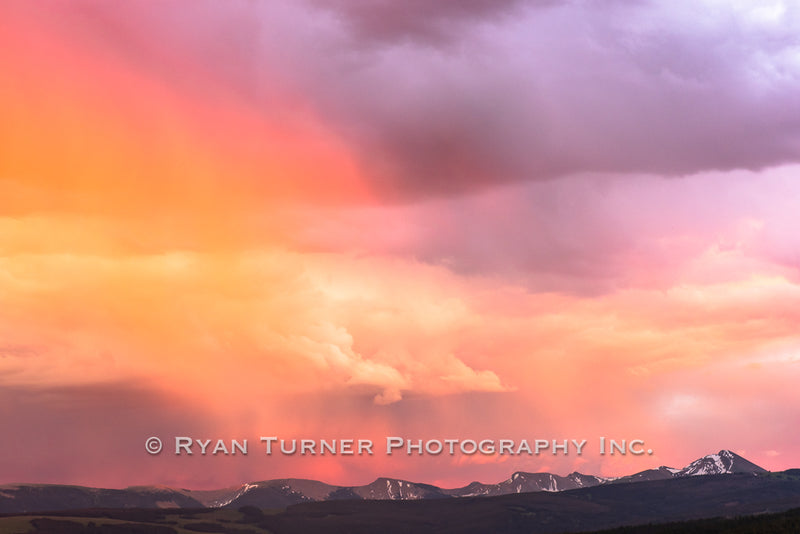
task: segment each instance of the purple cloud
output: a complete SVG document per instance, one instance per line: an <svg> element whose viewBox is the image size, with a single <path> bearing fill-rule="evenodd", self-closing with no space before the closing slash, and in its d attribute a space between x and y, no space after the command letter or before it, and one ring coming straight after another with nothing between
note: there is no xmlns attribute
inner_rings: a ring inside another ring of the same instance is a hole
<svg viewBox="0 0 800 534"><path fill-rule="evenodd" d="M314 6L330 12L333 16L341 19L359 42L363 40L390 43L395 42L427 43L433 46L441 46L460 39L459 33L463 31L465 26L483 22L496 22L516 13L521 6L556 4L558 0L541 0L534 2L519 0L445 0L434 2L423 0L410 0L400 3L387 0L335 0L331 1L317 1Z"/></svg>
<svg viewBox="0 0 800 534"><path fill-rule="evenodd" d="M794 104L800 88L800 21L796 5L777 2L767 5L734 5L705 2L687 5L664 2L486 2L315 2L301 3L206 2L187 10L181 2L167 2L148 7L89 2L58 8L81 15L70 31L84 39L88 35L162 82L215 102L222 98L236 98L267 119L285 121L287 127L304 118L298 99L314 108L328 127L349 143L368 180L383 198L401 200L455 194L510 182L547 180L579 172L643 173L676 176L710 170L759 169L797 161L800 151L800 108Z"/></svg>
<svg viewBox="0 0 800 534"><path fill-rule="evenodd" d="M757 169L796 160L799 154L800 112L791 104L800 88L800 62L796 13L777 13L774 20L755 22L752 13L701 5L690 8L637 3L633 4L567 4L549 9L529 9L493 25L477 23L461 26L458 44L431 49L427 40L377 48L367 41L354 43L346 52L361 56L362 62L336 76L329 70L322 94L323 108L332 111L358 147L367 171L382 192L401 197L452 193L505 182L550 179L571 173L590 171L679 175L708 170Z"/></svg>

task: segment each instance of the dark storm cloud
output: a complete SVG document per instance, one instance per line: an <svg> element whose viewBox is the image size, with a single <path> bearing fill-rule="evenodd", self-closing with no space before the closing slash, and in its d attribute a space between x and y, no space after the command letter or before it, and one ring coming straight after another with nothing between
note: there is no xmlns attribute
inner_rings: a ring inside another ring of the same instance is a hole
<svg viewBox="0 0 800 534"><path fill-rule="evenodd" d="M520 0L443 0L434 2L423 0L409 0L402 2L394 2L390 0L336 0L330 1L318 0L314 5L321 9L327 9L339 16L357 39L380 41L406 41L420 43L428 43L435 46L443 45L458 37L458 33L464 24L473 24L477 21L492 22L514 14L516 8L522 5L548 5L556 2L546 0L535 2Z"/></svg>
<svg viewBox="0 0 800 534"><path fill-rule="evenodd" d="M678 175L707 170L756 169L796 160L800 152L800 108L791 104L800 90L800 67L796 13L787 10L776 19L759 20L754 13L706 5L662 7L657 4L575 4L543 9L523 9L491 26L476 21L460 25L456 44L432 49L424 36L389 48L376 46L368 39L353 44L349 52L360 54L362 62L337 76L330 70L322 100L357 145L368 174L385 194L414 197L464 191L510 181L549 179L579 171L632 172Z"/></svg>
<svg viewBox="0 0 800 534"><path fill-rule="evenodd" d="M800 151L800 16L796 4L776 2L760 4L641 2L540 2L471 0L466 2L310 1L302 3L258 2L200 2L189 11L179 2L162 2L156 7L88 2L61 10L82 13L79 23L68 17L59 22L83 40L91 36L93 49L106 49L183 93L191 93L213 101L235 97L266 120L281 120L290 128L313 113L328 129L344 139L371 186L382 199L405 201L468 192L511 182L549 180L577 172L643 173L676 176L710 170L757 169L798 161Z"/></svg>

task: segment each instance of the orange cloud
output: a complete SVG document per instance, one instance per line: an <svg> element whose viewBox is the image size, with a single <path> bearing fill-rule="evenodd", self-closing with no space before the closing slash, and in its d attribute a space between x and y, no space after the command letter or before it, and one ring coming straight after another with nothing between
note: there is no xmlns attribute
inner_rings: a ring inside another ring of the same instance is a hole
<svg viewBox="0 0 800 534"><path fill-rule="evenodd" d="M373 198L357 153L302 95L281 87L269 89L274 115L255 108L221 83L196 92L163 80L125 54L103 50L34 7L6 5L0 33L1 66L6 77L0 92L0 385L36 396L36 413L46 420L38 392L98 389L104 397L118 384L137 384L193 411L203 431L365 434L375 438L400 432L426 437L447 431L477 437L578 438L612 434L653 441L658 461L678 466L712 450L733 447L765 452L751 459L767 466L800 461L787 421L797 416L799 292L790 239L775 228L792 225L764 213L722 213L674 228L668 217L651 217L627 193L655 205L654 199L705 195L720 179L695 176L682 183L703 183L698 190L652 180L612 183L613 198L596 213L572 209L560 214L561 198L601 203L603 195L578 194L597 185L582 179L534 189L482 191L469 196L388 206ZM280 465L283 476L323 473L332 481L380 474L465 482L478 474L496 482L510 469L581 469L616 474L628 471L626 460L597 458L508 459L500 464L472 461L454 476L448 471L462 460L442 458L413 464L396 458L355 465L305 460ZM218 465L207 485L245 475L248 466L236 464L234 476ZM188 80L202 79L202 65L184 64ZM150 402L144 408L156 418L159 403ZM753 176L722 177L749 184ZM736 420L736 413L746 413L747 426ZM633 240L631 226L646 235ZM795 207L784 199L781 214Z"/></svg>

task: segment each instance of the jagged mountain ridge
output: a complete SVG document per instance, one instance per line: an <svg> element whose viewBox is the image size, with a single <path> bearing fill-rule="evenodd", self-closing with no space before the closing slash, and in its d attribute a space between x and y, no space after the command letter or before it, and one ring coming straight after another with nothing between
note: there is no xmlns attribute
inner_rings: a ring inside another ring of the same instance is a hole
<svg viewBox="0 0 800 534"><path fill-rule="evenodd" d="M55 485L27 484L12 484L0 486L0 513L13 513L84 508L97 508L236 507L248 505L264 508L280 508L304 502L342 500L411 500L498 496L517 493L542 492L557 492L603 485L660 480L707 475L741 473L756 475L768 472L731 451L723 450L718 453L705 456L680 469L663 466L619 478L607 478L575 472L565 476L543 473L516 472L508 479L495 484L471 483L461 488L445 489L432 485L382 477L369 484L361 486L339 486L308 479L278 479L244 484L240 486L216 490L198 490L176 489L159 486L141 486L118 490Z"/></svg>
<svg viewBox="0 0 800 534"><path fill-rule="evenodd" d="M462 497L503 495L513 493L522 493L538 491L562 491L595 486L606 482L611 479L574 472L566 476L561 476L548 473L537 473L515 472L510 478L499 483L490 485L474 482L465 487L445 491L452 496Z"/></svg>
<svg viewBox="0 0 800 534"><path fill-rule="evenodd" d="M608 478L574 472L566 476L543 473L516 472L508 479L495 484L473 482L462 488L444 489L435 486L388 478L380 478L369 485L348 487L325 485L331 490L325 495L307 493L301 486L313 482L294 479L286 479L249 484L251 489L230 501L229 505L257 505L264 502L286 501L291 504L308 501L323 500L357 499L408 500L455 497L493 496L543 491L553 492L592 487L600 485L659 480L691 476L738 473L758 474L768 472L729 450L723 450L718 453L705 456L680 469L664 466L617 478ZM273 493L277 484L282 488L284 498L275 500L266 497Z"/></svg>

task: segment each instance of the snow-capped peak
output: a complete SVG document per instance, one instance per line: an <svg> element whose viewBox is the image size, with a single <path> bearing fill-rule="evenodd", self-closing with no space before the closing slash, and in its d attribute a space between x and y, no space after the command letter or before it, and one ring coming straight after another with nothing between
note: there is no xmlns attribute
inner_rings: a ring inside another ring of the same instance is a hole
<svg viewBox="0 0 800 534"><path fill-rule="evenodd" d="M694 476L714 474L727 474L732 473L733 457L728 451L720 451L720 453L708 455L696 460L679 472L683 476Z"/></svg>
<svg viewBox="0 0 800 534"><path fill-rule="evenodd" d="M715 454L710 454L693 462L683 469L676 473L676 476L688 476L709 475L739 473L757 473L765 471L758 466L742 458L729 450L722 450Z"/></svg>

